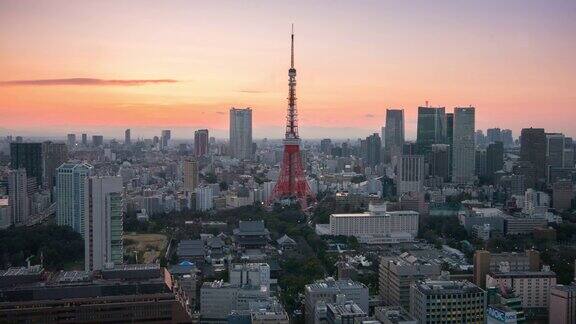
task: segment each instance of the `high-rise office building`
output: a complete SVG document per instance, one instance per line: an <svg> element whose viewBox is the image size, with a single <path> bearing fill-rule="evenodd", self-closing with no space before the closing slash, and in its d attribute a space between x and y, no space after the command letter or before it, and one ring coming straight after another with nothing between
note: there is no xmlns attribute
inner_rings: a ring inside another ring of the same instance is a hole
<svg viewBox="0 0 576 324"><path fill-rule="evenodd" d="M42 149L42 143L14 143L14 142L10 144L11 168L14 169L18 169L22 168L26 169L26 173L27 177L36 179L37 186L42 184L43 176Z"/></svg>
<svg viewBox="0 0 576 324"><path fill-rule="evenodd" d="M9 203L11 207L11 211L10 224L17 226L22 225L27 221L30 213L30 202L28 189L29 183L26 172L24 168L11 170L8 175L8 185Z"/></svg>
<svg viewBox="0 0 576 324"><path fill-rule="evenodd" d="M398 160L397 167L396 177L397 195L400 196L405 193L412 192L420 193L423 191L424 171L424 157L421 155L401 155Z"/></svg>
<svg viewBox="0 0 576 324"><path fill-rule="evenodd" d="M439 177L446 181L450 181L450 162L451 158L450 149L450 145L446 144L433 144L431 147L431 151L428 155L430 177Z"/></svg>
<svg viewBox="0 0 576 324"><path fill-rule="evenodd" d="M494 180L494 176L496 172L502 170L504 165L504 147L502 141L496 141L491 143L487 146L486 153L486 173L489 178L493 181Z"/></svg>
<svg viewBox="0 0 576 324"><path fill-rule="evenodd" d="M520 143L521 141L520 154L520 160L530 165L534 169L535 173L533 174L523 174L528 178L527 183L531 184L543 183L546 177L546 152L547 154L546 135L544 129L540 128L524 128L521 132Z"/></svg>
<svg viewBox="0 0 576 324"><path fill-rule="evenodd" d="M191 159L183 161L183 177L184 189L188 192L194 192L198 185L198 168L196 160Z"/></svg>
<svg viewBox="0 0 576 324"><path fill-rule="evenodd" d="M501 132L501 136L504 147L507 148L514 146L514 142L512 130L508 129L503 129Z"/></svg>
<svg viewBox="0 0 576 324"><path fill-rule="evenodd" d="M74 147L76 143L76 134L68 134L67 137L67 145L71 147Z"/></svg>
<svg viewBox="0 0 576 324"><path fill-rule="evenodd" d="M381 149L381 141L380 137L378 133L374 133L366 138L366 152L365 156L367 165L373 167L380 163Z"/></svg>
<svg viewBox="0 0 576 324"><path fill-rule="evenodd" d="M475 285L467 281L448 281L426 280L416 283L411 286L410 300L410 314L420 323L440 324L441 323L468 323L483 324L485 313L486 292Z"/></svg>
<svg viewBox="0 0 576 324"><path fill-rule="evenodd" d="M81 136L81 141L82 145L86 147L87 145L88 147L88 138L87 134L83 133Z"/></svg>
<svg viewBox="0 0 576 324"><path fill-rule="evenodd" d="M386 127L384 126L382 127L381 128L381 134L380 132L382 146L384 149L385 145L386 131Z"/></svg>
<svg viewBox="0 0 576 324"><path fill-rule="evenodd" d="M475 170L475 140L474 136L475 124L475 107L456 107L454 111L453 152L453 164L452 181L456 183L467 183L474 180Z"/></svg>
<svg viewBox="0 0 576 324"><path fill-rule="evenodd" d="M331 153L332 143L331 139L327 138L323 139L322 139L320 143L320 151L325 154L328 155Z"/></svg>
<svg viewBox="0 0 576 324"><path fill-rule="evenodd" d="M553 187L552 199L554 208L559 211L563 211L568 210L572 208L572 202L574 198L574 185L571 180L565 179L554 182Z"/></svg>
<svg viewBox="0 0 576 324"><path fill-rule="evenodd" d="M99 147L103 146L104 141L103 140L103 136L101 135L93 135L92 138L92 145L95 147Z"/></svg>
<svg viewBox="0 0 576 324"><path fill-rule="evenodd" d="M101 270L110 265L117 265L123 263L123 239L122 196L123 189L122 178L119 176L107 176L105 177L93 177L89 178L89 194L85 203L89 208L87 215L84 237L85 242L84 246L85 250L85 271Z"/></svg>
<svg viewBox="0 0 576 324"><path fill-rule="evenodd" d="M69 163L65 163L57 168L56 185L57 207L56 216L56 221L58 225L66 225L72 227L75 231L79 233L84 237L85 231L85 223L87 215L89 211L88 199L89 195L89 181L93 168L91 165L83 163L79 164Z"/></svg>
<svg viewBox="0 0 576 324"><path fill-rule="evenodd" d="M488 129L487 130L487 142L489 143L493 143L498 141L501 142L503 141L502 136L502 132L500 128L490 128Z"/></svg>
<svg viewBox="0 0 576 324"><path fill-rule="evenodd" d="M124 145L131 145L131 130L126 128L125 133Z"/></svg>
<svg viewBox="0 0 576 324"><path fill-rule="evenodd" d="M162 149L166 149L170 146L171 134L171 130L162 130L160 140L160 148Z"/></svg>
<svg viewBox="0 0 576 324"><path fill-rule="evenodd" d="M194 152L196 157L201 157L207 155L209 151L209 133L207 129L202 129L195 131L194 138Z"/></svg>
<svg viewBox="0 0 576 324"><path fill-rule="evenodd" d="M230 128L229 130L230 134L229 139L231 156L240 159L252 159L252 112L251 108L247 108L243 109L239 108L230 108Z"/></svg>
<svg viewBox="0 0 576 324"><path fill-rule="evenodd" d="M385 129L386 133L384 138L385 140L385 147L388 161L395 156L399 156L401 152L405 139L404 120L404 109L387 109L386 114L386 122Z"/></svg>
<svg viewBox="0 0 576 324"><path fill-rule="evenodd" d="M68 160L68 150L67 146L63 143L55 143L48 141L42 143L43 183L44 187L51 190L55 185L56 179L56 169Z"/></svg>
<svg viewBox="0 0 576 324"><path fill-rule="evenodd" d="M425 154L431 151L431 144L442 144L446 142L446 120L445 107L418 107L417 141L416 142L418 146L418 154Z"/></svg>

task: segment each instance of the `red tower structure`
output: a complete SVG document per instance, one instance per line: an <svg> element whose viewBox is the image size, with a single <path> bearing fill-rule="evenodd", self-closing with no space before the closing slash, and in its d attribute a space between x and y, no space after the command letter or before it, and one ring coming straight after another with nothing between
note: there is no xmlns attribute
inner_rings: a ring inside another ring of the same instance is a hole
<svg viewBox="0 0 576 324"><path fill-rule="evenodd" d="M310 188L305 175L300 152L300 139L298 133L296 99L296 95L295 91L296 85L296 70L294 67L294 33L292 28L291 39L291 66L288 73L289 79L289 90L287 114L284 144L284 150L283 159L279 176L271 196L271 201L282 199L295 199L299 201L302 208L306 209L309 198L314 199L314 196Z"/></svg>

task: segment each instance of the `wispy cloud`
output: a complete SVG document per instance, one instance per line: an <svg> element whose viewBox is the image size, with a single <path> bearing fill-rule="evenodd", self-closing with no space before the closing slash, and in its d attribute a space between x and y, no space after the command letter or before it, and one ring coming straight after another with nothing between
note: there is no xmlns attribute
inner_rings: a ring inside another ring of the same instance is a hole
<svg viewBox="0 0 576 324"><path fill-rule="evenodd" d="M239 92L244 93L251 93L253 94L264 93L267 91L259 90L251 90L247 89L249 90L239 90Z"/></svg>
<svg viewBox="0 0 576 324"><path fill-rule="evenodd" d="M65 78L63 79L49 79L27 80L20 80L0 81L0 86L58 86L67 85L90 86L137 86L149 84L172 83L178 82L177 80L169 79L139 79L117 80L109 80L93 78Z"/></svg>
<svg viewBox="0 0 576 324"><path fill-rule="evenodd" d="M367 118L373 118L376 116L373 114L365 114L364 117Z"/></svg>

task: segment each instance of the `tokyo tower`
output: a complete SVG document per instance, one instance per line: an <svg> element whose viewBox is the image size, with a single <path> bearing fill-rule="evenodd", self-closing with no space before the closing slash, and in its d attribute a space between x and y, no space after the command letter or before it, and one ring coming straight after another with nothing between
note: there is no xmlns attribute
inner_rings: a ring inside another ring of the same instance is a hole
<svg viewBox="0 0 576 324"><path fill-rule="evenodd" d="M284 150L283 159L279 176L271 196L271 201L285 199L294 199L299 201L302 208L306 210L308 198L314 199L314 196L305 177L300 150L300 139L298 134L296 96L295 90L296 86L296 70L294 66L294 33L292 27L291 40L291 65L288 73L289 79L288 83L289 87L288 103L284 144Z"/></svg>

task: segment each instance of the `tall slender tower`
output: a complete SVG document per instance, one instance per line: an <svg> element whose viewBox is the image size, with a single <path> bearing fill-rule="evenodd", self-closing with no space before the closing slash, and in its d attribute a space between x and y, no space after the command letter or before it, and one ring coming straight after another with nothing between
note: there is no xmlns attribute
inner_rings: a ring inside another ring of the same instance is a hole
<svg viewBox="0 0 576 324"><path fill-rule="evenodd" d="M314 198L306 179L302 162L302 158L300 152L300 139L298 133L297 119L296 98L295 90L296 86L296 70L294 66L294 33L292 28L291 41L291 66L288 73L289 79L289 90L287 114L284 144L284 151L283 160L279 176L271 196L271 201L282 199L296 199L300 202L302 209L306 208L308 198Z"/></svg>

